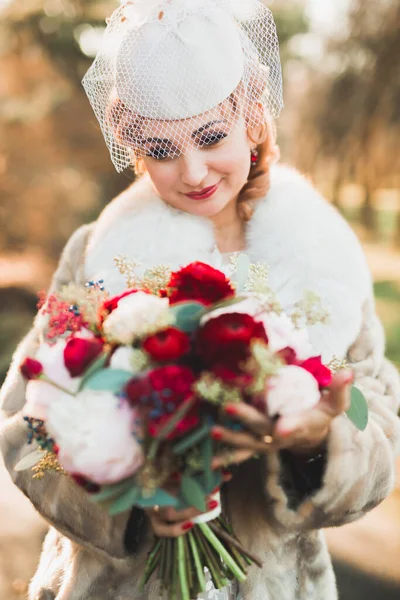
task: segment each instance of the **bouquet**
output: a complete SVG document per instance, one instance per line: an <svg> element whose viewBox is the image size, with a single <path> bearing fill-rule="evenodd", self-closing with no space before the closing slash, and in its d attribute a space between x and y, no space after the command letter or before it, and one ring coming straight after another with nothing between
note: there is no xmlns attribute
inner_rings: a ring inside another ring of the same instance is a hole
<svg viewBox="0 0 400 600"><path fill-rule="evenodd" d="M71 284L45 300L38 317L43 334L36 356L26 358L20 369L28 380L24 413L29 443L36 441L36 449L16 465L17 470L32 468L36 477L53 467L71 477L89 493L91 501L101 504L112 516L137 506L143 508L170 506L181 509L193 506L202 512L185 536L157 539L149 555L142 583L144 587L155 572L168 598L188 600L205 591L205 567L217 589L225 586L231 580L245 581L249 565L261 562L241 545L229 523L223 518L218 490L222 481L222 471L213 469L212 457L224 448L209 435L212 427L219 424L234 429L240 427L221 410L226 403L247 402L272 418L309 409L319 402L322 389L329 387L333 373L312 350L305 325L326 320L327 316L312 293L292 307L290 314L283 311L267 284L267 271L262 264L251 265L246 255L240 255L232 266L232 276L198 261L172 273L163 266L147 271L142 279L132 277L132 269L120 258L116 261L121 271L128 274L130 287L119 296L109 297L102 282L89 282L84 289ZM357 388L349 415L360 428L366 427L364 400Z"/></svg>

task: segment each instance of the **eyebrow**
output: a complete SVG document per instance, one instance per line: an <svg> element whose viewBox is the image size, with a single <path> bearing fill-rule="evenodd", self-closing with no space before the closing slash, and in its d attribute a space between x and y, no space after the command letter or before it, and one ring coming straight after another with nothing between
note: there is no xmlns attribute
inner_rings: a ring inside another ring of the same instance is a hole
<svg viewBox="0 0 400 600"><path fill-rule="evenodd" d="M219 119L221 120L216 120L212 121L193 132L191 137L193 138L197 137L197 135L205 131L206 129L211 127L215 124L227 122L224 120Z"/></svg>
<svg viewBox="0 0 400 600"><path fill-rule="evenodd" d="M227 122L224 120L214 120L201 127L194 131L191 135L192 138L196 138L200 134L204 132L207 129L213 126L213 125ZM156 143L165 145L174 146L170 139L163 138L147 138L139 141L139 143L143 144L148 143Z"/></svg>

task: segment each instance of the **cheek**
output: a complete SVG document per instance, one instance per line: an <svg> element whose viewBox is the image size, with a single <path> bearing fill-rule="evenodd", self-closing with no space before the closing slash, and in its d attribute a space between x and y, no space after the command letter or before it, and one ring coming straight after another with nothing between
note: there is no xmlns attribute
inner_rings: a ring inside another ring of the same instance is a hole
<svg viewBox="0 0 400 600"><path fill-rule="evenodd" d="M166 199L176 185L177 177L177 172L172 162L162 164L162 163L157 164L153 161L145 161L146 169L154 185L160 196Z"/></svg>

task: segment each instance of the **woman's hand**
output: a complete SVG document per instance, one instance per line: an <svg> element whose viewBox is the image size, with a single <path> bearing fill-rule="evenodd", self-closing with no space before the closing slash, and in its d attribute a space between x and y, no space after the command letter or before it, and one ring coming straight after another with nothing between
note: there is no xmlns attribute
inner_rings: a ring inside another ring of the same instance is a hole
<svg viewBox="0 0 400 600"><path fill-rule="evenodd" d="M319 403L313 408L297 415L281 417L274 423L254 408L244 403L229 405L224 409L228 415L238 420L245 426L247 431L238 433L224 427L215 427L211 430L213 438L229 445L235 448L230 452L225 452L213 459L213 468L216 469L229 464L240 463L259 453L280 449L288 449L294 453L307 455L317 452L323 445L329 433L332 420L348 409L350 402L350 387L353 381L353 372L346 370L334 375L330 389L322 394Z"/></svg>
<svg viewBox="0 0 400 600"><path fill-rule="evenodd" d="M149 517L152 528L155 534L159 537L177 537L186 533L194 526L193 519L202 513L193 507L182 510L177 510L172 507L155 507L145 511ZM211 511L216 509L219 503L215 498L206 497L207 510ZM222 479L227 479L226 474Z"/></svg>

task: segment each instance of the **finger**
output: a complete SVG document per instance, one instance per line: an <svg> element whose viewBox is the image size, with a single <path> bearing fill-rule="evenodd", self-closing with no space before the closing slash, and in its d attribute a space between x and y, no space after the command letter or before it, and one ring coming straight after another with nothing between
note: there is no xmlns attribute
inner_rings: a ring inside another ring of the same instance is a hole
<svg viewBox="0 0 400 600"><path fill-rule="evenodd" d="M217 470L230 465L239 464L242 462L244 462L250 458L255 454L253 450L245 449L241 449L230 452L226 452L216 456L212 460L212 469Z"/></svg>
<svg viewBox="0 0 400 600"><path fill-rule="evenodd" d="M335 374L330 385L328 394L322 396L320 404L325 411L333 417L337 416L347 410L350 405L350 389L354 379L354 373L349 370L344 370Z"/></svg>
<svg viewBox="0 0 400 600"><path fill-rule="evenodd" d="M157 515L152 514L154 515L150 517L151 524L154 532L158 537L178 537L188 532L193 527L194 523L191 521L180 521L173 524L169 524L164 521Z"/></svg>
<svg viewBox="0 0 400 600"><path fill-rule="evenodd" d="M268 418L255 408L242 402L235 404L229 404L225 406L224 410L226 414L238 420L247 426L247 427L260 435L266 435L271 433L273 426L271 422Z"/></svg>
<svg viewBox="0 0 400 600"><path fill-rule="evenodd" d="M321 444L327 437L332 419L333 418L324 411L319 409L314 409L302 415L298 415L289 417L281 417L277 423L274 432L274 449L277 448L281 449L295 447L312 448Z"/></svg>
<svg viewBox="0 0 400 600"><path fill-rule="evenodd" d="M233 431L219 426L211 428L211 436L212 438L232 446L240 448L246 448L252 450L253 452L264 452L268 450L268 445L265 441L257 439L250 433Z"/></svg>
<svg viewBox="0 0 400 600"><path fill-rule="evenodd" d="M186 509L181 510L177 510L171 506L160 508L160 509L157 515L163 521L172 523L190 520L202 513L193 507L190 507Z"/></svg>

